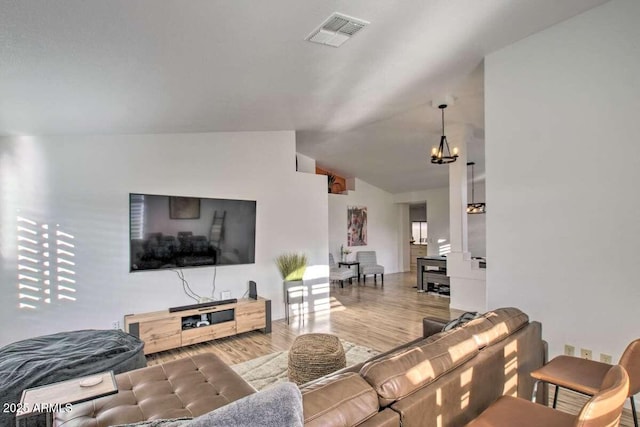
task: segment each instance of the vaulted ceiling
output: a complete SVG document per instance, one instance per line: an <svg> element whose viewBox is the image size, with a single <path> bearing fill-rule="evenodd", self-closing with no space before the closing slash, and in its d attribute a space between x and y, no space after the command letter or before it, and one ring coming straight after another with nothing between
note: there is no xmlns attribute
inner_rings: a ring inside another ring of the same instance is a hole
<svg viewBox="0 0 640 427"><path fill-rule="evenodd" d="M446 185L446 168L431 167L427 158L430 147L437 142L440 129L440 111L431 107L430 101L449 93L457 100L446 112L447 126L468 125L472 130L477 158L483 154L483 57L491 52L602 3L607 0L403 0L397 3L386 0L266 0L99 0L0 0L0 135L152 133L231 131L297 130L298 151L317 159L319 164L348 176L355 176L394 193ZM335 11L371 22L339 49L310 43L303 39Z"/></svg>

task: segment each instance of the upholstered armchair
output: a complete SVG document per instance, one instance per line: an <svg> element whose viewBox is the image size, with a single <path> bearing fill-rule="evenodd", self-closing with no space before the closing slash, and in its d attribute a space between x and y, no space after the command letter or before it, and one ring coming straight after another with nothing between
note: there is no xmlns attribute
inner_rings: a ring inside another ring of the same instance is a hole
<svg viewBox="0 0 640 427"><path fill-rule="evenodd" d="M599 386L611 368L611 364L564 355L559 355L542 367L532 372L531 376L538 381L547 382L556 386L553 401L553 409L557 403L559 390L561 387L581 393L585 395L592 396L599 391ZM639 426L634 396L640 391L640 339L635 339L626 348L618 363L626 370L629 377L629 389L628 394L635 427Z"/></svg>
<svg viewBox="0 0 640 427"><path fill-rule="evenodd" d="M339 267L335 262L333 255L329 252L329 261L330 273L329 275L330 281L339 281L341 286L344 287L344 280L349 280L349 283L352 283L352 278L356 275L355 271L345 267Z"/></svg>
<svg viewBox="0 0 640 427"><path fill-rule="evenodd" d="M377 263L376 251L357 251L356 254L356 259L360 264L360 272L363 277L363 282L366 283L366 274L374 274L374 284L376 281L378 273L381 277L382 286L384 286L384 267L378 264Z"/></svg>
<svg viewBox="0 0 640 427"><path fill-rule="evenodd" d="M520 398L506 395L500 397L476 418L466 425L466 427L538 427L542 426L549 427L607 427L618 426L622 411L629 389L629 377L625 369L619 365L614 365L607 372L598 390L584 405L579 413L575 415L564 412Z"/></svg>

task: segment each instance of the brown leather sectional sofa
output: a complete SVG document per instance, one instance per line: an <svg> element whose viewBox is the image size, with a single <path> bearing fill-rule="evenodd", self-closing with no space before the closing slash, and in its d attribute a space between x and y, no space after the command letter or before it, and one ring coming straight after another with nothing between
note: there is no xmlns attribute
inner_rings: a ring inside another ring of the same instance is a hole
<svg viewBox="0 0 640 427"><path fill-rule="evenodd" d="M537 322L530 322L527 315L514 308L503 308L490 312L454 330L431 334L441 326L425 320L424 337L367 361L301 386L305 424L311 426L462 426L479 414L502 394L530 398L534 383L529 373L544 364L547 350L541 336L541 325ZM116 376L121 393L76 406L71 413L56 415L55 425L67 427L100 427L153 419L184 417L194 417L215 409L252 392L251 387L213 355L200 355Z"/></svg>
<svg viewBox="0 0 640 427"><path fill-rule="evenodd" d="M541 337L541 325L537 322L529 322L528 316L516 308L503 308L489 312L457 329L432 335L433 322L425 322L425 334L430 336L341 372L302 386L305 425L314 426L437 426L462 426L478 415L502 394L530 398L534 382L529 373L544 364L547 349Z"/></svg>

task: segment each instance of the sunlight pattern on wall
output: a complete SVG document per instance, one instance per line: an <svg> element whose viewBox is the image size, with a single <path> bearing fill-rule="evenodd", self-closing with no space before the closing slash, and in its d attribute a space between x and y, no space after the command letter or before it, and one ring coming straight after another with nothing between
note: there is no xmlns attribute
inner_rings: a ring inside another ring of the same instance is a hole
<svg viewBox="0 0 640 427"><path fill-rule="evenodd" d="M451 243L447 243L447 239L438 239L438 254L441 256L445 255L451 252Z"/></svg>
<svg viewBox="0 0 640 427"><path fill-rule="evenodd" d="M17 232L18 271L17 280L19 309L36 309L42 305L51 304L56 301L76 301L75 261L73 261L75 254L74 236L61 230L58 223L53 227L48 224L40 223L21 216L16 216Z"/></svg>

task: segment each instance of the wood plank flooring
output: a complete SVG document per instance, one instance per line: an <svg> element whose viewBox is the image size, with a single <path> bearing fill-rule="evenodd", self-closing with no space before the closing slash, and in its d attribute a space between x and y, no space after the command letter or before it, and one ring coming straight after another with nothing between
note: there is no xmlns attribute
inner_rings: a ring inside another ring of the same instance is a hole
<svg viewBox="0 0 640 427"><path fill-rule="evenodd" d="M423 293L418 293L414 287L416 283L415 272L386 274L384 287L379 283L374 287L372 278L368 278L366 285L354 283L341 288L332 284L329 310L291 318L289 326L284 320L273 321L271 334L264 334L257 331L168 351L147 355L148 365L153 365L199 353L211 352L219 356L225 363L232 365L279 351L288 350L297 335L313 332L333 333L345 340L383 352L422 336L422 319L427 316L449 319L457 317L463 312L449 308L449 298ZM563 389L559 394L558 408L570 413L578 413L586 400L583 396ZM625 409L621 426L633 426L630 410ZM554 388L550 388L550 396Z"/></svg>
<svg viewBox="0 0 640 427"><path fill-rule="evenodd" d="M333 333L345 340L383 352L421 336L422 332L422 319L427 316L449 319L457 317L462 312L449 309L449 298L417 292L415 288L415 273L385 274L385 283L383 288L379 280L375 287L372 278L368 278L366 284L355 282L342 288L337 285L331 285L330 310L292 317L288 326L284 320L272 321L272 334L265 334L257 331L168 351L158 353L147 356L149 366L190 355L205 352L211 352L217 355L228 364L236 364L278 351L288 350L297 335L313 332Z"/></svg>

